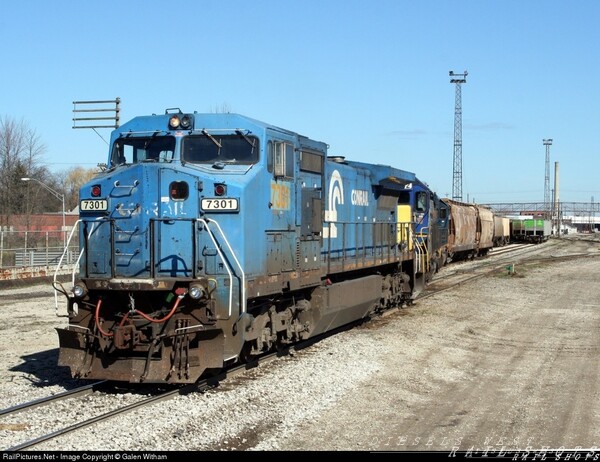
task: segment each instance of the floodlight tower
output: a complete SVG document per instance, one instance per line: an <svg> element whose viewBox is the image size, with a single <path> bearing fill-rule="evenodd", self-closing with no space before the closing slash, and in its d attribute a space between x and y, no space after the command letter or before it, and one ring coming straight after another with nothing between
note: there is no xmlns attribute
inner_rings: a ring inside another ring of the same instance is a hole
<svg viewBox="0 0 600 462"><path fill-rule="evenodd" d="M545 172L544 195L544 212L547 218L550 214L551 199L550 186L550 147L553 141L552 139L543 139L543 144L546 148L545 155Z"/></svg>
<svg viewBox="0 0 600 462"><path fill-rule="evenodd" d="M455 83L455 106L454 129L454 145L453 168L453 180L452 199L462 201L462 104L461 85L465 83L468 72L465 70L463 74L455 74L453 71L449 71L450 83Z"/></svg>

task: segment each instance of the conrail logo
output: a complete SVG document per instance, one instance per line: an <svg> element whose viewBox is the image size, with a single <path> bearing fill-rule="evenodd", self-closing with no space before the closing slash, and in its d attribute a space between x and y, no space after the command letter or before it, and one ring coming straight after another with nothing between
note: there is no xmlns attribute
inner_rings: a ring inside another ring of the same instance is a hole
<svg viewBox="0 0 600 462"><path fill-rule="evenodd" d="M337 205L344 205L344 190L341 176L338 170L334 170L332 173L329 185L328 206L327 210L325 212L325 221L328 222L323 229L323 238L337 238L337 227L335 223L337 220Z"/></svg>
<svg viewBox="0 0 600 462"><path fill-rule="evenodd" d="M338 170L333 170L329 184L329 191L327 209L325 212L325 220L327 223L323 230L323 238L337 238L337 228L336 223L338 219L337 206L344 204L344 188L342 178ZM358 189L351 189L350 201L353 206L369 207L369 191Z"/></svg>

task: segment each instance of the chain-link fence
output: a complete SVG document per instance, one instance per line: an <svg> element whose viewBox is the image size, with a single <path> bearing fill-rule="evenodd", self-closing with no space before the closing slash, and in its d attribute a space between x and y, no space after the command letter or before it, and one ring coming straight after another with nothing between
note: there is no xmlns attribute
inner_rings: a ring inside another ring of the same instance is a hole
<svg viewBox="0 0 600 462"><path fill-rule="evenodd" d="M63 255L66 240L69 233L60 231L24 231L0 230L0 269L5 269L35 267L56 267ZM79 254L78 240L76 234L69 243L69 248L63 259L61 265L71 269L76 262Z"/></svg>

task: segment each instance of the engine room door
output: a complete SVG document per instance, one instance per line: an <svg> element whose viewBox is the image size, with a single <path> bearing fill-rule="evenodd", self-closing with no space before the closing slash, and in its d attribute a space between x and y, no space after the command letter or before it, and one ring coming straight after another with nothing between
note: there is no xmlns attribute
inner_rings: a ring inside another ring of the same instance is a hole
<svg viewBox="0 0 600 462"><path fill-rule="evenodd" d="M299 160L299 174L296 180L296 226L300 229L299 242L299 265L302 272L320 268L320 256L322 233L323 213L323 203L322 190L324 166L324 154L316 152L301 150Z"/></svg>
<svg viewBox="0 0 600 462"><path fill-rule="evenodd" d="M158 213L152 231L154 248L153 255L155 273L156 277L191 277L196 273L194 265L198 264L196 255L197 243L196 233L198 228L196 220L199 209L198 181L195 177L166 168L159 170Z"/></svg>

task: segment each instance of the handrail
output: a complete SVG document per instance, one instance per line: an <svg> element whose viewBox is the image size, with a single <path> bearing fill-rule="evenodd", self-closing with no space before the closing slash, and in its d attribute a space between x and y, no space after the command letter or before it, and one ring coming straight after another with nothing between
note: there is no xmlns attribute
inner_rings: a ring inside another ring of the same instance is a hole
<svg viewBox="0 0 600 462"><path fill-rule="evenodd" d="M53 279L53 284L55 299L55 305L56 315L59 316L58 311L58 290L56 289L57 277L63 261L68 252L69 245L74 235L80 224L86 220L78 219L73 225L73 226L66 243L65 249L56 267ZM86 247L82 245L77 259L73 265L73 270L71 276L71 282L73 286L75 283L75 276ZM93 225L86 239L89 239L94 229ZM105 217L99 217L92 221L95 221L105 220Z"/></svg>
<svg viewBox="0 0 600 462"><path fill-rule="evenodd" d="M56 267L53 279L53 283L55 302L55 307L56 315L59 316L58 311L58 291L55 286L57 282L57 277L63 261L68 252L69 245L76 229L77 229L77 225L81 222L81 219L78 219L73 226L66 243L62 254L56 266ZM76 268L78 263L79 259L75 265L74 263L74 268Z"/></svg>
<svg viewBox="0 0 600 462"><path fill-rule="evenodd" d="M134 180L133 185L121 185L119 180L116 180L113 184L115 188L126 188L133 189L138 186L139 186L139 180L135 179L137 180Z"/></svg>
<svg viewBox="0 0 600 462"><path fill-rule="evenodd" d="M219 231L239 269L242 277L242 313L246 313L246 289L245 274L243 269L225 234L217 221L211 218L207 218L208 221L215 223Z"/></svg>
<svg viewBox="0 0 600 462"><path fill-rule="evenodd" d="M417 233L414 237L414 241L416 246L419 250L419 254L425 257L423 261L419 262L423 264L423 274L429 271L429 254L427 246L425 243L425 239L428 235L428 230L426 234L424 231L429 229L427 227L422 227L418 235Z"/></svg>
<svg viewBox="0 0 600 462"><path fill-rule="evenodd" d="M247 308L246 293L246 278L245 273L241 264L226 236L220 225L216 220L208 218L200 218L195 220L204 224L205 228L221 259L224 263L229 277L230 285L228 316L232 316L233 302L233 281L234 275L232 265L229 263L217 242L215 234L210 228L209 222L214 224L237 266L241 274L242 294L241 309L244 314ZM80 219L75 222L68 238L67 243L57 265L54 276L53 285L57 283L58 273L67 254L69 245L80 225L88 220ZM71 281L74 286L75 283L75 277L82 258L86 250L86 246L82 245L77 259L73 266L73 270L71 276ZM87 241L91 236L95 229L95 223L102 221L110 221L105 217L98 217L91 221L92 225L88 233L84 238ZM57 316L59 311L58 304L58 291L55 287L55 305Z"/></svg>
<svg viewBox="0 0 600 462"><path fill-rule="evenodd" d="M377 225L389 225L393 226L393 230L389 235L390 239L383 240L378 244L374 243L370 248L378 248L390 243L399 244L397 240L398 231L400 231L403 240L410 241L411 237L407 231L412 223L408 221L404 222L386 221L375 221L371 222L357 221L323 221L324 227L329 227L334 224L341 225L341 233L338 232L337 237L324 238L328 241L326 250L322 250L320 254L330 255L336 252L343 252L342 258L346 257L345 251L354 249L347 247L345 227L353 225L371 226L373 230L372 237L375 238ZM337 239L342 239L341 248L332 249L331 242ZM364 238L361 244L364 253L366 241Z"/></svg>
<svg viewBox="0 0 600 462"><path fill-rule="evenodd" d="M208 225L208 222L203 218L198 218L197 221L203 224L221 259L225 265L225 268L229 277L229 306L228 315L231 316L233 304L233 274L227 260L221 251L213 233ZM224 240L240 270L242 274L242 313L246 313L246 276L242 267L229 243L218 222L207 217L207 220L215 223Z"/></svg>
<svg viewBox="0 0 600 462"><path fill-rule="evenodd" d="M216 241L216 240L206 221L202 218L198 218L197 221L202 223L205 225L207 232L215 247L221 259L225 264L225 267L229 276L230 283L229 284L230 289L229 298L229 303L228 316L230 317L232 312L233 296L233 276L228 264Z"/></svg>

